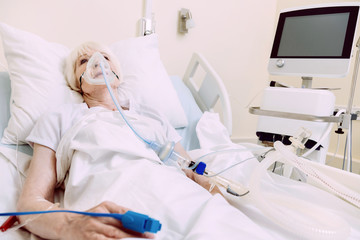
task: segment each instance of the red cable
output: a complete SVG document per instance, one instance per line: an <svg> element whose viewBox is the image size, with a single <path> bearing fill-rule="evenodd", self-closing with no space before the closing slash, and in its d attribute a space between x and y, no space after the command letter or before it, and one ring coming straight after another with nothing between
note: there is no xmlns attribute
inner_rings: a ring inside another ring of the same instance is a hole
<svg viewBox="0 0 360 240"><path fill-rule="evenodd" d="M16 221L17 223L17 217L15 216L11 216L0 226L0 230L3 232L4 232L8 229L13 226Z"/></svg>

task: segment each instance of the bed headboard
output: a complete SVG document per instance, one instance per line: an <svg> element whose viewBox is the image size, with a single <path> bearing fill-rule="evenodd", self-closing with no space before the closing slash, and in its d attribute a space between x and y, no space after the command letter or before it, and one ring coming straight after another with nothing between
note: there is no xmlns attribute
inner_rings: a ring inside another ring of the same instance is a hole
<svg viewBox="0 0 360 240"><path fill-rule="evenodd" d="M221 112L222 121L224 125L227 129L230 136L232 133L232 113L231 106L228 94L226 89L221 79L204 57L198 53L194 53L189 63L184 76L183 79L184 82L190 90L196 101L198 105L202 111L214 111L214 108L219 99L220 101L222 114ZM202 77L200 86L199 87L196 80L195 82L195 75L199 69L199 65L204 71L206 75Z"/></svg>

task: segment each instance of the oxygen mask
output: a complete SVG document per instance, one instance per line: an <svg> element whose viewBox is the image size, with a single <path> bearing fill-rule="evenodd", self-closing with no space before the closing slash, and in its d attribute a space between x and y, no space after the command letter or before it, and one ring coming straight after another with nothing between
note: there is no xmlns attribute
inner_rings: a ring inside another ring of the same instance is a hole
<svg viewBox="0 0 360 240"><path fill-rule="evenodd" d="M85 81L90 84L95 85L105 85L105 82L102 70L100 66L100 64L102 64L104 73L109 84L110 83L114 82L115 77L115 73L112 71L108 62L101 53L97 52L96 51L88 61L86 69L82 76Z"/></svg>

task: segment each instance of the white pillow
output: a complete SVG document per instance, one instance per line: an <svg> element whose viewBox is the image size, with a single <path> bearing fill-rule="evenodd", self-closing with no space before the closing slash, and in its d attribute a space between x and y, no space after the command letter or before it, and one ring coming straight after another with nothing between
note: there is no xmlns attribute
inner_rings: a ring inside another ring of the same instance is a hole
<svg viewBox="0 0 360 240"><path fill-rule="evenodd" d="M164 66L160 58L158 47L158 37L156 33L148 36L128 39L120 41L110 45L110 48L119 60L122 68L125 83L132 89L135 100L140 103L148 105L156 109L160 112L166 115L170 122L175 128L179 128L187 126L187 120L186 115L178 97L176 91Z"/></svg>
<svg viewBox="0 0 360 240"><path fill-rule="evenodd" d="M40 115L50 108L53 108L61 104L68 102L82 102L80 94L70 90L65 81L62 69L64 61L69 52L68 48L59 44L49 42L33 34L13 28L0 22L0 32L2 39L5 56L8 64L8 69L11 81L12 93L11 91L10 108L11 116L9 120L8 125L3 134L2 143L8 144L25 143L25 139L30 132L34 124Z"/></svg>
<svg viewBox="0 0 360 240"><path fill-rule="evenodd" d="M34 34L13 28L0 22L0 33L2 38L4 51L8 66L12 89L10 105L11 116L8 125L3 134L2 143L8 144L25 143L25 139L31 130L38 117L46 111L59 105L71 102L83 102L81 95L67 87L62 70L64 61L69 52L68 48L60 44L49 42ZM132 92L141 91L141 96L136 99L151 105L167 116L174 127L184 127L187 123L186 117L160 58L157 46L157 36L152 37L143 37L120 41L112 46L120 60L124 74L126 80L132 88ZM137 48L133 52L130 47ZM132 84L132 80L137 83ZM143 89L139 90L138 86Z"/></svg>

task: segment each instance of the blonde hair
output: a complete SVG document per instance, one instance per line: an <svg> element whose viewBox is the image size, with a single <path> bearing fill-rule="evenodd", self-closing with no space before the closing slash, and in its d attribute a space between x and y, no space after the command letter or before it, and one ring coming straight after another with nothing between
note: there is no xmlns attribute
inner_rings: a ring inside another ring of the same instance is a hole
<svg viewBox="0 0 360 240"><path fill-rule="evenodd" d="M68 56L65 61L64 73L66 80L68 84L71 88L72 89L78 92L81 92L80 86L79 79L76 79L76 74L75 76L76 68L76 62L79 57L91 51L98 51L107 54L109 59L113 64L115 68L113 70L118 77L121 82L122 80L122 72L120 68L120 64L118 60L108 47L105 46L95 42L86 42L73 49L72 51Z"/></svg>

